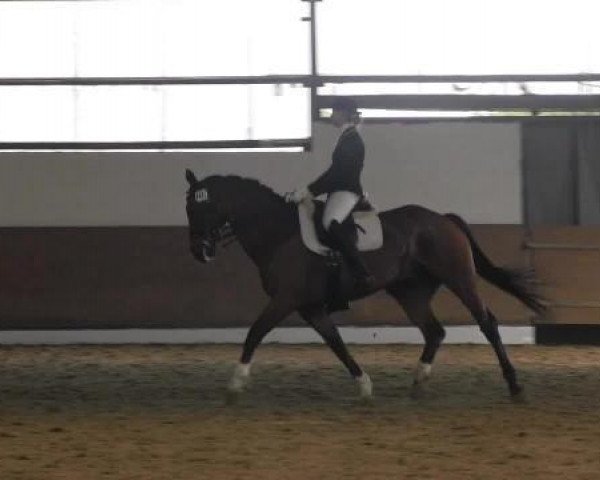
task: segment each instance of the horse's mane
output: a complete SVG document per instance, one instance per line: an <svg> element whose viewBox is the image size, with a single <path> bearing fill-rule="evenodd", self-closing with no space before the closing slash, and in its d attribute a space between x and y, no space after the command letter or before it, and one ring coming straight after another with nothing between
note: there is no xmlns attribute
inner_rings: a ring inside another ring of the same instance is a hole
<svg viewBox="0 0 600 480"><path fill-rule="evenodd" d="M257 180L233 175L222 176L216 175L205 178L204 182L207 187L220 197L222 201L234 204L237 227L240 228L240 221L250 222L253 226L257 222L264 226L270 224L268 238L263 239L266 247L270 243L278 244L284 241L296 232L299 227L298 222L298 216L295 212L295 204L286 202L284 198Z"/></svg>
<svg viewBox="0 0 600 480"><path fill-rule="evenodd" d="M256 202L271 201L282 206L290 206L281 195L277 194L274 190L255 179L243 177L235 175L215 175L205 178L206 185L215 186L220 189L224 189L228 193L248 194L254 196Z"/></svg>

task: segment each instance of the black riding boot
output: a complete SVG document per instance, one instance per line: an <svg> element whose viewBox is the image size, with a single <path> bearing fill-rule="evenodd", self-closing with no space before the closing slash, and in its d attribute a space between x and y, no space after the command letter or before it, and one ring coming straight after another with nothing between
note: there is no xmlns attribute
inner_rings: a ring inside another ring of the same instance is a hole
<svg viewBox="0 0 600 480"><path fill-rule="evenodd" d="M369 289L373 287L375 282L374 278L370 273L360 257L356 246L353 240L349 238L341 224L335 220L331 224L328 231L335 243L344 257L347 261L349 266L357 281L357 287L364 289Z"/></svg>

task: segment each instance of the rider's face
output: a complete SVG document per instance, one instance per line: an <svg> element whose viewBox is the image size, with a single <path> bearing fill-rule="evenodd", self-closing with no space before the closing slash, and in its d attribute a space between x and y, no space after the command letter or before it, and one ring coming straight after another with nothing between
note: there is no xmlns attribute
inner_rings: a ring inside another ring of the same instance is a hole
<svg viewBox="0 0 600 480"><path fill-rule="evenodd" d="M331 123L337 127L341 127L345 122L346 124L349 120L349 116L347 112L343 110L337 109L333 109L331 117Z"/></svg>

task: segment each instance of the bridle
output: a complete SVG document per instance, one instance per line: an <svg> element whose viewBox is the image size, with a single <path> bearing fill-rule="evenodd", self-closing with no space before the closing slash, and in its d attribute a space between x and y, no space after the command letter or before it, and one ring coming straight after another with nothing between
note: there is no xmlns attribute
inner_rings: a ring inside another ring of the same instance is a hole
<svg viewBox="0 0 600 480"><path fill-rule="evenodd" d="M210 234L213 240L219 247L226 248L230 245L237 240L237 238L230 222L226 221L224 224L219 227L216 227L212 229Z"/></svg>
<svg viewBox="0 0 600 480"><path fill-rule="evenodd" d="M227 221L220 226L211 228L207 234L202 235L193 231L190 232L190 238L192 242L201 245L208 253L209 251L211 257L216 254L216 247L226 248L238 239L237 238L230 222Z"/></svg>
<svg viewBox="0 0 600 480"><path fill-rule="evenodd" d="M201 255L205 260L209 260L215 257L217 247L226 248L236 240L236 236L231 222L227 219L222 218L223 222L220 225L211 227L200 233L196 230L190 220L190 238L192 245L197 245L201 247ZM208 193L206 189L198 189L193 194L193 199L196 204L204 203L209 201ZM188 195L188 203L191 199L189 193Z"/></svg>

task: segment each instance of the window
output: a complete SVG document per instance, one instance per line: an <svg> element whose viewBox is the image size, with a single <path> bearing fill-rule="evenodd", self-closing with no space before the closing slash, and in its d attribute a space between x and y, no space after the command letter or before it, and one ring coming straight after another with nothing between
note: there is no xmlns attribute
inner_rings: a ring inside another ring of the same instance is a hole
<svg viewBox="0 0 600 480"><path fill-rule="evenodd" d="M310 65L308 26L300 20L309 7L298 0L221 0L214 2L191 0L103 0L99 1L40 1L0 2L0 78L149 77L209 77L307 74ZM300 85L131 85L89 86L0 86L0 142L94 142L280 139L304 138L310 136L309 91Z"/></svg>
<svg viewBox="0 0 600 480"><path fill-rule="evenodd" d="M575 0L550 2L543 0L499 0L483 2L479 0L428 0L408 1L380 0L328 0L318 5L319 66L321 74L354 75L381 74L409 75L474 74L555 74L593 72L600 73L600 57L596 54L597 36L597 19L600 15L600 4L594 0Z"/></svg>
<svg viewBox="0 0 600 480"><path fill-rule="evenodd" d="M378 84L332 82L319 90L320 95L407 95L407 103L414 103L410 96L431 96L426 100L433 104L468 103L466 95L491 96L489 104L503 103L492 96L554 95L600 95L600 58L596 53L596 19L600 14L600 4L593 0L575 0L551 2L540 0L501 0L483 2L479 0L425 0L400 2L388 0L370 0L368 6L361 0L328 0L319 5L318 37L319 43L319 70L322 75L483 76L501 75L531 77L537 75L596 74L592 81L521 81L425 82ZM498 115L497 111L453 111L449 106L443 111L388 108L368 108L363 112L366 117L415 116L443 116ZM513 109L511 113L528 115L527 107ZM572 112L587 101L580 99L573 101ZM450 95L455 99L442 99L441 95ZM597 98L595 114L600 110ZM528 104L517 99L514 104Z"/></svg>

